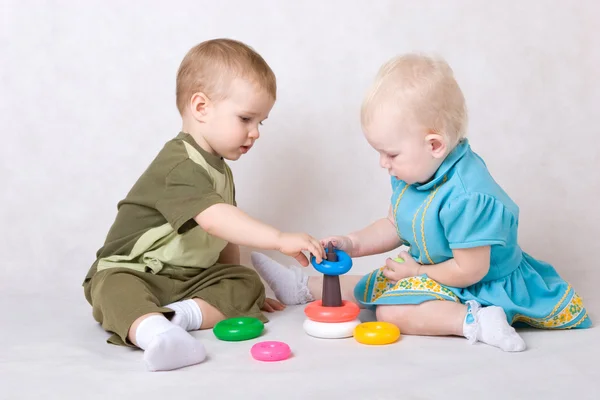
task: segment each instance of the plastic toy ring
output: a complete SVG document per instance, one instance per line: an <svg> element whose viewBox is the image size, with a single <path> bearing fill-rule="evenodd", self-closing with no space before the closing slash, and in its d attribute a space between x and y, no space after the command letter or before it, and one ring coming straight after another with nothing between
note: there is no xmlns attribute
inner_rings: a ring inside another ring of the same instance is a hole
<svg viewBox="0 0 600 400"><path fill-rule="evenodd" d="M259 342L252 346L250 351L253 358L260 361L279 361L287 359L290 355L291 351L290 347L286 343L278 341L262 341L264 342Z"/></svg>
<svg viewBox="0 0 600 400"><path fill-rule="evenodd" d="M311 262L315 269L319 272L326 275L341 275L347 273L351 269L352 265L352 260L350 256L345 252L341 250L335 249L334 250L338 257L338 261L330 261L323 259L321 263L317 263L314 256L311 257ZM328 250L326 248L326 253Z"/></svg>
<svg viewBox="0 0 600 400"><path fill-rule="evenodd" d="M366 322L359 325L355 328L353 336L360 343L368 345L383 345L390 344L398 340L400 336L400 331L398 327L390 323L379 321L373 322Z"/></svg>
<svg viewBox="0 0 600 400"><path fill-rule="evenodd" d="M308 318L314 321L332 323L347 322L356 319L360 312L359 307L354 303L347 301L342 301L342 306L338 307L324 307L321 300L317 300L307 305L304 311Z"/></svg>
<svg viewBox="0 0 600 400"><path fill-rule="evenodd" d="M309 335L314 337L326 339L334 339L352 337L355 327L360 324L360 320L356 319L352 321L339 323L329 323L319 322L308 319L306 319L303 324L304 331Z"/></svg>
<svg viewBox="0 0 600 400"><path fill-rule="evenodd" d="M240 341L252 339L260 336L264 328L263 322L256 318L250 317L238 317L223 320L216 324L213 329L213 332L218 339L226 341Z"/></svg>

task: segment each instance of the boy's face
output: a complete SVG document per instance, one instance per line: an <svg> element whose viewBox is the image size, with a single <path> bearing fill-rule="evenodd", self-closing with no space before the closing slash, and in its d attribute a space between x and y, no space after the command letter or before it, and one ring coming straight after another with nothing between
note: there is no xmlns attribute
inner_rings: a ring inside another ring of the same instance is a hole
<svg viewBox="0 0 600 400"><path fill-rule="evenodd" d="M388 171L390 175L394 176L410 185L416 183L424 183L431 179L443 160L439 158L438 153L440 143L433 141L425 128L412 119L400 118L396 114L384 109L378 109L368 125L364 127L365 137L369 143L380 155L380 166Z"/></svg>
<svg viewBox="0 0 600 400"><path fill-rule="evenodd" d="M214 103L206 109L207 113L203 130L203 136L213 152L229 160L236 160L249 151L260 135L259 126L267 117L274 104L274 99L266 92L247 80L237 78L232 82L226 99Z"/></svg>

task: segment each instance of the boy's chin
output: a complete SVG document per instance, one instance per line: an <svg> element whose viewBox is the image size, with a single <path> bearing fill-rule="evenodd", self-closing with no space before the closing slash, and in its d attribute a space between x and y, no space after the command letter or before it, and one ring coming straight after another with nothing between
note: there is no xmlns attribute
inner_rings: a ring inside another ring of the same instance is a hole
<svg viewBox="0 0 600 400"><path fill-rule="evenodd" d="M229 153L222 155L223 158L229 161L235 161L240 159L243 154L239 153L240 152L236 153L232 152L230 153Z"/></svg>

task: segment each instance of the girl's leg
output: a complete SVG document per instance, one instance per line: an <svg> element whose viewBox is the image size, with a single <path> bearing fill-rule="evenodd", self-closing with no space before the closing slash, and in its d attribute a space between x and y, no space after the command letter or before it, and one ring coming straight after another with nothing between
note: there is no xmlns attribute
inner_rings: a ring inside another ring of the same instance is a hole
<svg viewBox="0 0 600 400"><path fill-rule="evenodd" d="M503 308L492 306L482 308L477 302L469 301L466 305L447 301L428 301L417 305L401 305L377 306L376 315L378 320L392 323L398 326L402 333L410 335L444 336L450 335L466 337L472 343L479 341L506 351L524 351L526 346L523 340L514 329L508 323Z"/></svg>
<svg viewBox="0 0 600 400"><path fill-rule="evenodd" d="M379 306L376 309L376 314L377 320L393 323L398 326L403 334L412 335L441 336L453 335L456 336L463 336L463 323L465 319L467 308L464 304L447 301L428 301L417 305L401 305Z"/></svg>

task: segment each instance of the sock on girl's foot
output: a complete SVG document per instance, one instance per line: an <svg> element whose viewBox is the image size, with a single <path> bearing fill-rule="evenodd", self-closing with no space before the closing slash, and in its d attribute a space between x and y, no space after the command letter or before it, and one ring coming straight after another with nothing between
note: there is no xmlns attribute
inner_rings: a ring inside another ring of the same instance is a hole
<svg viewBox="0 0 600 400"><path fill-rule="evenodd" d="M526 349L526 344L513 327L508 324L505 312L501 307L494 306L482 307L477 301L467 301L468 311L463 326L463 333L472 345L478 341L482 342L509 352L518 352Z"/></svg>
<svg viewBox="0 0 600 400"><path fill-rule="evenodd" d="M187 331L199 330L201 326L203 317L199 305L192 299L190 299L169 304L164 306L175 311L175 314L170 321Z"/></svg>
<svg viewBox="0 0 600 400"><path fill-rule="evenodd" d="M182 328L178 325L174 324L161 315L147 317L138 326L135 334L138 347L144 350L144 361L149 371L164 371L176 369L200 363L206 358L206 352L204 346Z"/></svg>
<svg viewBox="0 0 600 400"><path fill-rule="evenodd" d="M295 266L285 267L262 253L252 252L251 255L252 264L258 273L266 282L273 291L278 300L287 305L305 304L314 300L308 287L308 276L299 267Z"/></svg>

